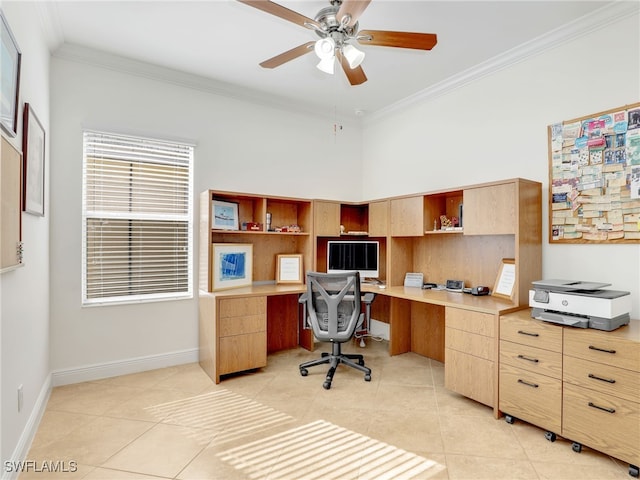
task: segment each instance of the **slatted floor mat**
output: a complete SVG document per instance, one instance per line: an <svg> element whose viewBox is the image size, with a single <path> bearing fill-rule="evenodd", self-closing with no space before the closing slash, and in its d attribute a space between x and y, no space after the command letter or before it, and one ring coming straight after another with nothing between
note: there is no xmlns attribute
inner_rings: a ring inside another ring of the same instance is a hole
<svg viewBox="0 0 640 480"><path fill-rule="evenodd" d="M446 467L436 462L321 420L219 453L218 456L252 479L294 480L335 479L343 480L350 479L424 479L431 478Z"/></svg>

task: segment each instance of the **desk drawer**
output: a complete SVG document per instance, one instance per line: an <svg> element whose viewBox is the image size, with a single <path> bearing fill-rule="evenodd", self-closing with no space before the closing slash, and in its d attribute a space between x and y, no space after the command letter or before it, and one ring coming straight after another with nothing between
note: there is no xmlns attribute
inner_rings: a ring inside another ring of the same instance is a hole
<svg viewBox="0 0 640 480"><path fill-rule="evenodd" d="M507 364L527 371L549 376L561 380L562 378L562 354L559 352L553 352L539 348L519 344L502 340L500 343L500 364Z"/></svg>
<svg viewBox="0 0 640 480"><path fill-rule="evenodd" d="M520 369L511 365L501 363L499 378L499 409L505 413L555 433L560 433L561 427L562 391L562 380Z"/></svg>
<svg viewBox="0 0 640 480"><path fill-rule="evenodd" d="M572 357L566 356L564 359L564 381L594 390L601 393L613 395L635 402L640 403L640 375L636 372L631 371Z"/></svg>
<svg viewBox="0 0 640 480"><path fill-rule="evenodd" d="M495 325L496 317L492 314L488 314L450 307L446 307L445 312L445 321L447 327L456 329L489 337L495 337Z"/></svg>
<svg viewBox="0 0 640 480"><path fill-rule="evenodd" d="M253 315L241 317L221 318L219 320L219 336L223 337L242 334L266 331L266 315L263 314L259 315Z"/></svg>
<svg viewBox="0 0 640 480"><path fill-rule="evenodd" d="M564 334L564 355L581 358L589 361L601 363L634 371L640 373L640 349L637 342L622 338L617 335L618 331L608 332L591 329L580 329L566 328Z"/></svg>
<svg viewBox="0 0 640 480"><path fill-rule="evenodd" d="M218 317L221 318L237 317L242 316L266 314L267 304L265 296L257 296L253 297L233 298L223 298L219 300L219 308Z"/></svg>
<svg viewBox="0 0 640 480"><path fill-rule="evenodd" d="M547 323L529 318L524 318L513 315L508 315L500 317L500 339L544 349L556 352L562 352L563 327Z"/></svg>
<svg viewBox="0 0 640 480"><path fill-rule="evenodd" d="M640 465L640 419L639 404L569 384L564 382L563 421L562 436L570 440L578 442L634 465Z"/></svg>
<svg viewBox="0 0 640 480"><path fill-rule="evenodd" d="M262 332L224 337L219 339L218 369L219 375L223 375L246 370L264 367L267 363L267 346L266 331Z"/></svg>
<svg viewBox="0 0 640 480"><path fill-rule="evenodd" d="M451 328L445 328L445 348L451 349L466 353L487 360L494 361L494 339L489 337L469 333L459 330Z"/></svg>

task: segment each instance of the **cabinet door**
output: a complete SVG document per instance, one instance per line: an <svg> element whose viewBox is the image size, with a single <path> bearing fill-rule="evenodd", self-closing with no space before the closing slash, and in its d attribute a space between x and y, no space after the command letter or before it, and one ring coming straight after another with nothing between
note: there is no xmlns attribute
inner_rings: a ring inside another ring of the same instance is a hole
<svg viewBox="0 0 640 480"><path fill-rule="evenodd" d="M314 232L316 236L322 236L335 237L340 235L340 204L336 202L318 201L314 201Z"/></svg>
<svg viewBox="0 0 640 480"><path fill-rule="evenodd" d="M468 189L463 191L463 225L465 235L483 235L516 234L518 200L516 196L516 183L506 183Z"/></svg>
<svg viewBox="0 0 640 480"><path fill-rule="evenodd" d="M387 235L388 231L389 209L389 201L378 201L369 203L369 217L368 221L369 229L369 237L382 237Z"/></svg>
<svg viewBox="0 0 640 480"><path fill-rule="evenodd" d="M423 236L425 231L424 224L424 200L422 196L418 196L391 200L390 206L391 224L391 236Z"/></svg>

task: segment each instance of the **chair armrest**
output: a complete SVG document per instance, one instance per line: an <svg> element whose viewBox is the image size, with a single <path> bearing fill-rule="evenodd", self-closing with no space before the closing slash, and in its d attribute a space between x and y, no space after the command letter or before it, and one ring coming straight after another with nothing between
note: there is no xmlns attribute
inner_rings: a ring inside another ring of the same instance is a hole
<svg viewBox="0 0 640 480"><path fill-rule="evenodd" d="M363 302L367 304L371 304L375 299L376 295L375 293L367 292L369 293L365 293L362 299Z"/></svg>
<svg viewBox="0 0 640 480"><path fill-rule="evenodd" d="M307 302L307 298L308 298L307 292L300 294L298 301L301 304L303 304Z"/></svg>

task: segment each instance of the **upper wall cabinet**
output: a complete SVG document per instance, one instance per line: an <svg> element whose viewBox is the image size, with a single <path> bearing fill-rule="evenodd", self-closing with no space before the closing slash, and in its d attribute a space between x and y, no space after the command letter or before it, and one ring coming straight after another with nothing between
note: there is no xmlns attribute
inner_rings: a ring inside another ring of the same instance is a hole
<svg viewBox="0 0 640 480"><path fill-rule="evenodd" d="M391 236L405 237L414 236L423 236L425 231L424 218L424 208L423 195L409 197L392 199L390 201L390 211L391 219L390 223L391 229Z"/></svg>
<svg viewBox="0 0 640 480"><path fill-rule="evenodd" d="M369 221L368 229L370 237L383 237L388 235L389 215L389 208L390 203L389 200L382 200L380 201L373 201L369 203L368 219Z"/></svg>
<svg viewBox="0 0 640 480"><path fill-rule="evenodd" d="M464 234L470 235L516 234L517 222L518 199L516 189L516 182L465 189L463 193L464 217Z"/></svg>
<svg viewBox="0 0 640 480"><path fill-rule="evenodd" d="M340 204L337 202L315 200L314 203L314 230L316 236L340 236Z"/></svg>

